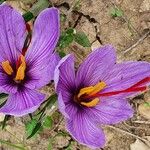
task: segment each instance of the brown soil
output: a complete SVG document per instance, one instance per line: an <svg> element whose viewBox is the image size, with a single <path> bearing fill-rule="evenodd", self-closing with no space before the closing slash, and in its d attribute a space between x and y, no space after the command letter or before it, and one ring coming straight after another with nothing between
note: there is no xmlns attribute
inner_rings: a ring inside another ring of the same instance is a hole
<svg viewBox="0 0 150 150"><path fill-rule="evenodd" d="M62 22L62 30L75 26L76 31L84 31L88 36L93 48L99 47L99 46L110 43L116 47L118 56L118 62L126 60L145 60L150 62L150 38L148 34L150 27L150 0L82 0L78 9L74 10L75 1L71 0L51 0L55 6L59 6L60 12L67 16L66 22ZM150 120L141 116L138 110L139 105L145 102L144 94L139 96L131 99L130 101L135 111L134 117L124 122L113 127L111 126L104 126L104 131L106 135L107 142L103 150L130 150L130 145L135 142L136 138L134 135L136 135L143 139L146 139L146 136L150 136ZM59 114L55 122L58 127L52 131L46 130L40 134L30 140L26 140L24 122L29 119L28 117L20 118L12 118L8 123L6 130L0 130L0 139L8 141L15 144L21 144L25 145L26 149L31 150L48 150L49 138L55 135L59 131L65 131L65 125L64 120L60 122L61 118ZM88 148L79 144L72 139L69 135L64 136L60 135L52 142L52 150L64 150L71 143L71 150L88 150ZM78 63L82 61L85 57L91 50L88 48L84 48L75 43L72 44L72 45L65 49L66 53L74 52ZM24 12L24 9L28 10L30 7L36 0L30 0L26 1L24 0L16 1L8 1L13 7L17 8L20 12ZM113 18L110 14L111 10L115 7L117 7L123 10L124 15L120 17ZM1 150L12 150L15 149L5 144L1 144L0 147ZM48 95L52 92L48 86L43 89ZM52 113L48 111L47 114ZM118 132L118 128L121 129ZM147 150L144 147L143 150ZM142 150L142 149L135 149L138 150Z"/></svg>

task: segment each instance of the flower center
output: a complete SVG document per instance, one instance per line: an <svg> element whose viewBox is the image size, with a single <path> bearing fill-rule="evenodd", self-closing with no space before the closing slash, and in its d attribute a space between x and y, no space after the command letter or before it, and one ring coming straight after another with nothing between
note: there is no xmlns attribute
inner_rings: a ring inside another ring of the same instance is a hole
<svg viewBox="0 0 150 150"><path fill-rule="evenodd" d="M88 107L92 107L96 106L99 102L100 101L99 98L100 97L114 96L119 94L130 93L142 92L146 90L147 90L148 87L144 84L146 84L150 82L150 77L145 77L145 78L136 83L128 88L121 90L116 91L102 92L100 91L102 90L106 87L106 83L104 82L100 82L94 86L91 86L80 89L79 93L74 97L74 101L84 106Z"/></svg>
<svg viewBox="0 0 150 150"><path fill-rule="evenodd" d="M16 64L16 72L15 76L14 81L18 82L19 80L19 82L23 80L24 80L25 76L26 65L25 58L22 54L19 58L19 59ZM13 75L14 71L11 65L10 66L10 62L8 60L3 62L2 63L2 67L6 74L11 75Z"/></svg>
<svg viewBox="0 0 150 150"><path fill-rule="evenodd" d="M150 77L145 77L145 78L136 83L128 88L121 90L115 91L103 92L101 93L99 92L95 94L86 96L86 98L93 99L99 97L112 96L120 94L131 93L142 92L147 90L148 88L148 86L144 84L146 84L150 82Z"/></svg>
<svg viewBox="0 0 150 150"><path fill-rule="evenodd" d="M18 62L19 66L17 69L17 71L16 75L15 80L23 80L25 76L26 65L25 58L23 55L21 55Z"/></svg>
<svg viewBox="0 0 150 150"><path fill-rule="evenodd" d="M106 87L106 83L104 82L99 82L99 83L93 86L86 87L81 89L80 90L77 96L78 101L79 99L80 104L85 106L88 107L92 107L96 106L99 102L99 98L97 97L93 99L89 100L86 100L86 98L90 97L96 94L102 90Z"/></svg>

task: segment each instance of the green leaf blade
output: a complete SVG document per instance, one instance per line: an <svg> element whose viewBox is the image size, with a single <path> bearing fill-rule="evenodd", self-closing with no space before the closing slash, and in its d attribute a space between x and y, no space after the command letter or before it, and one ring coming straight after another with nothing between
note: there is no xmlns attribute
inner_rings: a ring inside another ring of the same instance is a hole
<svg viewBox="0 0 150 150"><path fill-rule="evenodd" d="M0 0L0 5L4 2L7 0Z"/></svg>
<svg viewBox="0 0 150 150"><path fill-rule="evenodd" d="M25 21L26 22L27 22L34 18L34 16L30 11L28 12L24 14L23 13L23 17Z"/></svg>
<svg viewBox="0 0 150 150"><path fill-rule="evenodd" d="M117 7L113 8L112 9L110 13L112 17L122 17L123 15L123 11L119 8L115 8Z"/></svg>
<svg viewBox="0 0 150 150"><path fill-rule="evenodd" d="M30 135L26 138L29 139L35 135L41 128L41 126L42 126L40 122L38 122L32 132L31 135Z"/></svg>
<svg viewBox="0 0 150 150"><path fill-rule="evenodd" d="M40 130L42 125L40 121L39 123L36 119L32 119L31 121L27 122L26 127L27 139L29 139L37 134L39 130Z"/></svg>
<svg viewBox="0 0 150 150"><path fill-rule="evenodd" d="M74 29L72 28L70 28L68 29L62 33L59 40L59 44L58 45L60 49L66 48L67 47L73 42L74 38Z"/></svg>
<svg viewBox="0 0 150 150"><path fill-rule="evenodd" d="M76 42L82 46L85 47L90 47L91 45L91 44L88 38L84 32L79 32L75 34L75 42Z"/></svg>
<svg viewBox="0 0 150 150"><path fill-rule="evenodd" d="M6 126L7 121L12 117L9 115L5 115L5 117L2 123L2 131Z"/></svg>
<svg viewBox="0 0 150 150"><path fill-rule="evenodd" d="M51 117L49 116L48 116L44 119L43 124L43 126L46 128L52 128L53 124L53 121Z"/></svg>
<svg viewBox="0 0 150 150"><path fill-rule="evenodd" d="M64 51L60 51L59 54L60 57L62 58L66 56L66 53Z"/></svg>
<svg viewBox="0 0 150 150"><path fill-rule="evenodd" d="M5 104L7 100L8 94L2 93L0 93L0 109L3 105L4 107L4 103Z"/></svg>

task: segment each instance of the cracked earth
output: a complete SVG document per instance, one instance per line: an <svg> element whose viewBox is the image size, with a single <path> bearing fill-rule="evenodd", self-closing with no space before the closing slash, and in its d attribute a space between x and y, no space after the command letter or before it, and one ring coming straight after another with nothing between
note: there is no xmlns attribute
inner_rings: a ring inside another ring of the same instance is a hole
<svg viewBox="0 0 150 150"><path fill-rule="evenodd" d="M129 60L135 60L139 61L141 60L150 62L150 0L84 0L80 1L80 6L76 9L74 0L51 0L52 4L57 7L58 7L61 13L66 15L66 20L61 23L62 32L69 27L73 27L78 31L83 31L87 35L89 39L92 44L91 48L84 48L77 44L78 43L73 43L65 49L66 54L71 52L75 54L78 64L94 49L103 45L107 44L111 44L116 47L118 59L118 62ZM134 117L126 121L115 126L103 126L107 141L105 147L101 150L146 150L150 149L150 107L147 107L143 104L146 102L150 102L150 91L147 92L140 95L129 100L135 111ZM65 131L65 124L62 118L57 111L57 116L55 119L55 127L50 131L46 130L32 139L26 140L24 123L29 117L17 118L13 118L9 121L7 126L4 131L0 130L0 138L4 140L10 141L12 143L25 145L27 149L32 150L40 149L44 150L48 150L49 138L54 135L59 131ZM72 139L71 136L67 135L65 137L60 135L52 142L52 150L65 150L70 143L71 145L71 150L88 150L90 149L79 144ZM8 3L18 10L23 13L28 10L37 0L22 0L18 1L12 0L14 1L8 1ZM114 18L110 14L111 10L115 7L120 8L123 12L123 16ZM42 90L49 95L53 92L48 85ZM0 150L11 150L12 148L5 145L0 145ZM49 114L53 112L49 111L46 113Z"/></svg>

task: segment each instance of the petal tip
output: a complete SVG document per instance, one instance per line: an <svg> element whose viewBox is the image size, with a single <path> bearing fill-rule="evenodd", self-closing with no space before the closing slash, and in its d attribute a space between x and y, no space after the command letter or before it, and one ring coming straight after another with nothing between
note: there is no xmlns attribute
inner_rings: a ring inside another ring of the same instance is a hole
<svg viewBox="0 0 150 150"><path fill-rule="evenodd" d="M70 60L74 61L74 57L73 54L69 54L67 55L61 59L55 69L54 74L55 90L57 91L57 87L59 79L60 73L59 69L63 63L65 63L68 59L72 59Z"/></svg>

